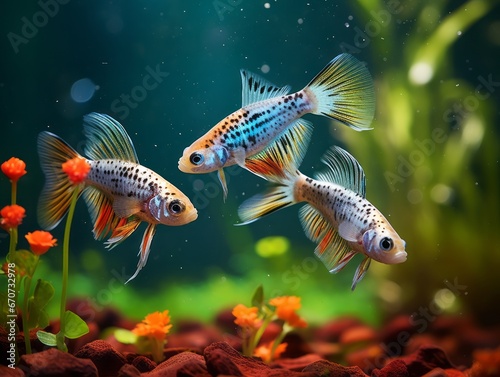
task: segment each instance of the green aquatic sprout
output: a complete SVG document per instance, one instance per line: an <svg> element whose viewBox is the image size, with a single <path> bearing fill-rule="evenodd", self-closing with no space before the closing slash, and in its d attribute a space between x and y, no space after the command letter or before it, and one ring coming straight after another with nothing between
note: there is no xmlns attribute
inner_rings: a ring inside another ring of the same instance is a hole
<svg viewBox="0 0 500 377"><path fill-rule="evenodd" d="M126 344L135 344L137 351L141 354L151 354L154 361L159 363L165 359L164 348L167 342L166 337L171 328L169 312L167 309L162 312L156 311L145 316L145 318L131 331L123 329L118 329L114 331L114 335L119 342Z"/></svg>
<svg viewBox="0 0 500 377"><path fill-rule="evenodd" d="M259 286L256 290L252 298L252 306L248 307L242 304L238 304L233 308L232 313L235 318L234 323L240 327L242 340L242 350L244 355L261 357L267 364L280 356L286 349L287 344L282 342L286 334L296 328L303 328L307 326L306 321L295 312L301 308L300 297L294 296L282 296L273 298L265 302L264 297L263 286ZM278 320L281 321L281 330L274 340L267 344L261 344L261 339L265 331L271 322Z"/></svg>

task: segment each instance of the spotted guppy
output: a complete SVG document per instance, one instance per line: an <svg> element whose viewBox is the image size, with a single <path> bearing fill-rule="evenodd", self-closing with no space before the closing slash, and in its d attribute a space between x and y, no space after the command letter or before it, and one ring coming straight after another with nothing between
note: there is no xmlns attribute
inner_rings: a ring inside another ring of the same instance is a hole
<svg viewBox="0 0 500 377"><path fill-rule="evenodd" d="M217 171L226 197L227 189L223 168L236 164L246 169L246 161L267 148L279 143L289 145L291 153L303 156L312 132L312 124L300 117L308 113L322 115L337 120L358 131L369 129L375 106L373 82L368 71L363 64L349 54L341 54L333 59L322 71L318 73L304 89L289 95L290 86L277 87L258 76L241 69L242 87L242 108L225 117L209 131L184 150L178 164L180 170L187 173L206 173Z"/></svg>
<svg viewBox="0 0 500 377"><path fill-rule="evenodd" d="M193 222L197 217L197 212L190 200L177 188L158 174L144 166L140 165L132 142L122 125L107 115L92 113L84 116L84 134L88 138L84 153L90 159L85 159L91 168L85 179L82 193L89 210L94 225L93 230L94 237L100 240L109 237L105 244L110 248L117 246L133 233L142 221L148 224L142 239L139 253L140 257L136 271L128 281L132 280L146 264L150 250L150 246L158 224L178 226ZM61 168L62 164L74 158L84 158L63 140L52 133L44 131L39 134L38 149L41 165L46 177L46 183L39 199L38 212L39 222L42 227L49 230L56 227L68 211L75 189Z"/></svg>

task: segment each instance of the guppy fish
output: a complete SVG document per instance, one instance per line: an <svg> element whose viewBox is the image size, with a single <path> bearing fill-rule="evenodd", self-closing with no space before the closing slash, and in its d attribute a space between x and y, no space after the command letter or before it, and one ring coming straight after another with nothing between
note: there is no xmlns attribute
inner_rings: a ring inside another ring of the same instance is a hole
<svg viewBox="0 0 500 377"><path fill-rule="evenodd" d="M299 202L308 203L298 212L304 230L309 239L318 244L315 253L331 273L338 273L357 254L362 254L364 258L356 270L351 288L353 290L366 273L372 259L387 264L395 264L404 262L408 256L405 250L406 243L399 236L387 220L365 197L365 174L358 162L346 151L338 147L332 147L321 160L330 169L326 172L317 174L314 180L297 170L301 160L291 155L286 146L279 146L268 152L260 154L257 159L247 163L247 168L255 174L279 185L262 194L258 194L242 203L238 211L240 217L244 225L252 222L267 214Z"/></svg>
<svg viewBox="0 0 500 377"><path fill-rule="evenodd" d="M149 223L142 239L139 253L140 257L136 271L127 282L133 279L146 264L150 250L150 246L158 224L178 226L193 222L197 217L197 211L187 197L177 188L152 170L140 165L132 142L122 125L107 115L92 113L84 116L84 133L88 141L84 151L91 168L84 183L83 196L88 207L93 224L94 238L100 240L110 236L105 243L108 248L114 248L132 234L142 221ZM38 207L38 218L41 226L49 230L55 228L68 211L72 195L73 187L60 166L69 159L81 156L63 140L50 132L44 131L38 135L38 151L42 169L46 177L46 182L40 197Z"/></svg>
<svg viewBox="0 0 500 377"><path fill-rule="evenodd" d="M235 164L245 167L247 161L267 147L282 143L292 144L294 154L304 155L312 130L312 124L300 118L307 113L321 115L337 120L358 131L369 129L374 113L375 106L373 82L365 66L349 54L341 54L336 57L319 73L311 81L304 89L289 95L290 86L278 87L245 70L241 70L242 86L242 108L225 117L209 131L184 150L178 164L180 170L186 173L208 173L217 170L226 198L227 188L223 168Z"/></svg>

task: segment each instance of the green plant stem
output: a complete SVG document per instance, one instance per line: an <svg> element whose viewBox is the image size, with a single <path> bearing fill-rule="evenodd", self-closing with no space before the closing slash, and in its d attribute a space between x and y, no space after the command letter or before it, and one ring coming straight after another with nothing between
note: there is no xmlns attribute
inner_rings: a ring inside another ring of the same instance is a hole
<svg viewBox="0 0 500 377"><path fill-rule="evenodd" d="M12 205L16 204L17 194L17 181L11 181L11 188L12 186L11 195L11 203Z"/></svg>
<svg viewBox="0 0 500 377"><path fill-rule="evenodd" d="M279 335L280 336L277 336L273 342L272 347L270 353L270 361L274 360L276 350L279 345L283 340L286 334L293 329L285 323L284 322L282 330Z"/></svg>
<svg viewBox="0 0 500 377"><path fill-rule="evenodd" d="M263 320L262 324L255 334L249 345L248 354L250 356L252 355L262 336L265 330L269 324L274 318L274 312L270 313L268 313Z"/></svg>
<svg viewBox="0 0 500 377"><path fill-rule="evenodd" d="M69 260L69 247L70 233L71 225L77 200L80 192L80 188L78 186L73 192L71 201L66 222L63 244L62 288L61 294L60 313L60 330L58 336L62 337L62 344L64 344L65 323L65 319L66 301L68 280Z"/></svg>
<svg viewBox="0 0 500 377"><path fill-rule="evenodd" d="M31 354L32 352L31 348L30 335L30 330L28 322L29 314L29 301L31 288L32 276L26 276L24 279L24 288L22 314L22 321L24 337L26 350L26 354ZM39 260L39 256L36 256L36 261L34 266L33 271L35 271Z"/></svg>

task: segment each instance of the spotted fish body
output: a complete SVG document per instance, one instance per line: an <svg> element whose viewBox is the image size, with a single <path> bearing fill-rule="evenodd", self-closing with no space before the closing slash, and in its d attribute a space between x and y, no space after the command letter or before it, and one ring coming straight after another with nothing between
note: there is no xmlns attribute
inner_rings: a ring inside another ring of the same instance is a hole
<svg viewBox="0 0 500 377"><path fill-rule="evenodd" d="M224 147L227 152L227 157L223 166L238 164L239 160L256 154L266 148L266 144L275 139L291 124L312 110L313 106L305 91L301 91L296 93L273 98L251 104L232 113L217 124L211 131L195 142L208 149L216 145ZM308 124L304 120L302 124ZM197 167L192 170L197 171Z"/></svg>
<svg viewBox="0 0 500 377"><path fill-rule="evenodd" d="M99 240L108 238L105 243L109 248L113 248L130 236L143 221L148 224L142 240L139 253L140 257L136 272L129 280L133 279L146 264L150 250L151 243L158 224L173 226L184 225L197 219L197 211L187 197L177 188L158 174L146 167L140 165L132 142L123 127L110 116L93 113L84 117L84 133L88 141L85 149L86 161L91 166L83 185L82 194L88 207L93 224L94 237ZM73 158L83 158L75 150L59 137L49 132L41 132L38 141L38 148L42 169L46 176L46 183L40 197L38 209L39 224L46 229L54 229L67 213L74 189L60 165Z"/></svg>
<svg viewBox="0 0 500 377"><path fill-rule="evenodd" d="M183 155L179 161L179 170L188 173L206 173L218 170L220 180L226 195L227 189L223 172L224 167L237 164L244 168L249 160L277 144L290 144L291 152L300 156L304 155L312 130L312 124L301 117L309 113L325 116L337 120L358 131L368 129L374 114L374 91L372 79L365 67L353 57L347 54L341 54L332 60L304 89L289 95L290 86L278 87L245 70L241 70L242 84L242 103L243 107L224 118L205 134L184 150Z"/></svg>
<svg viewBox="0 0 500 377"><path fill-rule="evenodd" d="M362 254L364 258L358 268L353 279L352 290L366 273L372 259L382 263L395 264L405 262L407 255L404 242L382 214L365 197L365 176L361 167L353 157L341 148L333 147L322 160L329 168L328 172L316 174L316 179L308 177L296 169L300 162L292 157L283 147L266 155L249 165L249 170L262 177L279 184L263 194L256 195L243 203L239 209L239 215L245 225L265 215L295 203L306 202L305 206L300 209L299 216L306 235L317 244L315 252L331 273L338 273L357 254Z"/></svg>
<svg viewBox="0 0 500 377"><path fill-rule="evenodd" d="M114 212L121 217L127 217L132 214L144 221L151 223L171 225L184 225L178 217L169 216L167 207L161 207L161 201L174 202L181 191L152 170L136 163L111 159L93 161L88 159L91 169L86 179L86 184L95 188L109 197L114 198Z"/></svg>

